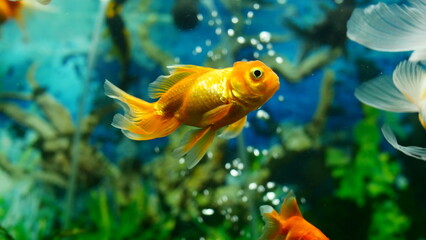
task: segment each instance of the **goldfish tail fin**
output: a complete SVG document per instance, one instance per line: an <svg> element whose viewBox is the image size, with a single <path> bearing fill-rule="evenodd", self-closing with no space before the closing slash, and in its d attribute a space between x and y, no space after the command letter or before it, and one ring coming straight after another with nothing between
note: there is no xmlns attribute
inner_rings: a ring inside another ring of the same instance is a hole
<svg viewBox="0 0 426 240"><path fill-rule="evenodd" d="M279 220L279 216L278 214L272 207L267 205L264 205L260 207L260 211L263 219L265 221L265 225L263 229L262 235L260 236L258 240L271 240L275 239L279 236L281 228L281 224Z"/></svg>
<svg viewBox="0 0 426 240"><path fill-rule="evenodd" d="M207 127L202 129L194 130L187 133L182 141L182 145L173 151L173 156L176 158L182 158L186 153L185 159L187 165L189 169L193 168L201 159L205 155L215 136L216 131L211 129L211 127Z"/></svg>
<svg viewBox="0 0 426 240"><path fill-rule="evenodd" d="M396 149L402 152L407 155L418 159L425 160L426 160L426 148L419 147L415 146L403 146L399 145L395 136L391 129L388 125L384 125L381 129L384 136L387 141Z"/></svg>
<svg viewBox="0 0 426 240"><path fill-rule="evenodd" d="M169 117L164 117L158 114L155 109L155 103L148 103L127 93L120 89L106 79L104 86L106 95L111 98L115 99L121 105L125 112L125 114L116 114L113 119L112 126L121 129L124 135L129 138L135 140L147 140L166 136L173 132L176 128L180 126L180 121L173 116Z"/></svg>

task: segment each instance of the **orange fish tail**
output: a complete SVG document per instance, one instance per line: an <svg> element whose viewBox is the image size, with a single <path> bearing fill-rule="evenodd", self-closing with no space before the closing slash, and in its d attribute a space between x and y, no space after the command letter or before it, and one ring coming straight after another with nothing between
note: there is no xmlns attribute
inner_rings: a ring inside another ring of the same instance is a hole
<svg viewBox="0 0 426 240"><path fill-rule="evenodd" d="M107 80L106 80L104 85L105 93L108 96L116 100L125 111L124 115L120 114L116 114L113 119L112 126L121 129L124 135L129 138L135 140L147 140L167 136L179 127L181 123L173 115L165 117L161 115L159 115L155 108L156 103L149 103L126 93Z"/></svg>

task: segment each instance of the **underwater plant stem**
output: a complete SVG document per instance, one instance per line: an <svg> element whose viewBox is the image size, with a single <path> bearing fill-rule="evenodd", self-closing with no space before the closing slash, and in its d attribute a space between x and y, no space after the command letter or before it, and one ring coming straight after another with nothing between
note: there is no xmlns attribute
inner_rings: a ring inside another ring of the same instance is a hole
<svg viewBox="0 0 426 240"><path fill-rule="evenodd" d="M248 186L248 177L249 161L243 134L239 134L237 138L237 142L238 154L239 155L241 160L245 167L245 169L242 173L241 178L242 176L242 183L244 187ZM253 196L252 191L248 191L246 196L247 196L248 201L247 201L249 209L249 214L251 215L252 219L250 223L251 237L253 239L257 238L257 236L259 236L257 227L255 219L256 219L257 214L257 210L253 201Z"/></svg>
<svg viewBox="0 0 426 240"><path fill-rule="evenodd" d="M86 75L83 82L83 88L80 97L79 101L77 117L76 122L76 128L73 135L71 150L71 170L67 190L65 207L64 212L64 216L63 223L65 228L69 228L70 224L71 216L74 205L74 200L77 181L79 160L80 156L80 148L82 132L82 121L85 110L86 109L87 99L85 95L89 90L89 86L92 72L95 61L96 56L96 52L100 37L105 13L107 4L108 4L109 0L100 0L100 6L98 14L95 21L94 31L92 37L91 43L88 54L87 67Z"/></svg>

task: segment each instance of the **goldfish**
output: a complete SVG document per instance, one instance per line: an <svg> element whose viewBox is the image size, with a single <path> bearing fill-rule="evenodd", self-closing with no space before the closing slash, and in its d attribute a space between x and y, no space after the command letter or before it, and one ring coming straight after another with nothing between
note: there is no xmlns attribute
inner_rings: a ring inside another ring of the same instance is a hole
<svg viewBox="0 0 426 240"><path fill-rule="evenodd" d="M0 24L4 23L5 22L10 19L15 19L19 21L20 21L21 16L20 15L20 10L22 6L23 5L21 1L16 1L0 0Z"/></svg>
<svg viewBox="0 0 426 240"><path fill-rule="evenodd" d="M171 153L176 159L185 156L185 162L189 168L194 167L206 153L218 131L220 137L227 139L235 137L241 132L246 122L248 113L257 109L270 99L279 88L280 84L277 74L270 68L260 61L250 61L248 62L235 62L233 67L217 69L192 65L179 65L169 66L170 75L159 77L149 85L148 94L152 99L159 99L155 102L151 103L135 97L125 92L106 80L104 86L106 95L118 101L125 111L124 115L116 114L113 119L112 126L122 130L123 134L132 140L148 140L167 136L173 132L181 125L189 125L197 128L186 133L180 146Z"/></svg>
<svg viewBox="0 0 426 240"><path fill-rule="evenodd" d="M396 68L393 73L392 77L384 76L373 79L362 84L355 91L355 96L363 103L379 109L394 112L417 112L420 124L426 130L426 71L418 64L408 61L402 61ZM389 126L385 125L382 129L383 134L386 140L395 148L408 155L419 159L426 160L426 149L414 146L402 146L398 144L395 136L392 132Z"/></svg>
<svg viewBox="0 0 426 240"><path fill-rule="evenodd" d="M299 209L296 198L292 190L287 195L284 200L279 215L271 206L265 205L261 206L260 209L261 214L265 222L265 226L262 234L258 240L328 240L329 238L324 235L320 230L304 219Z"/></svg>
<svg viewBox="0 0 426 240"><path fill-rule="evenodd" d="M15 1L9 0L0 0L0 25L11 19L14 19L23 32L24 38L26 41L28 38L28 34L26 30L25 23L22 14L23 9L35 9L45 11L49 11L53 12L54 8L50 8L47 6L42 6L48 4L51 0L37 0L38 3L34 2L34 0L19 0Z"/></svg>

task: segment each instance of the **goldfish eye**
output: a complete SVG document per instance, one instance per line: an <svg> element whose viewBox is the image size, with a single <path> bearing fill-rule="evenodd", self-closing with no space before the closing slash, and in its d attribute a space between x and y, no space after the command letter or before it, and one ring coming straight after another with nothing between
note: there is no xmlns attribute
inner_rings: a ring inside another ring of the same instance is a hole
<svg viewBox="0 0 426 240"><path fill-rule="evenodd" d="M251 73L252 78L256 79L260 79L263 75L263 71L260 69L256 68L252 70Z"/></svg>

